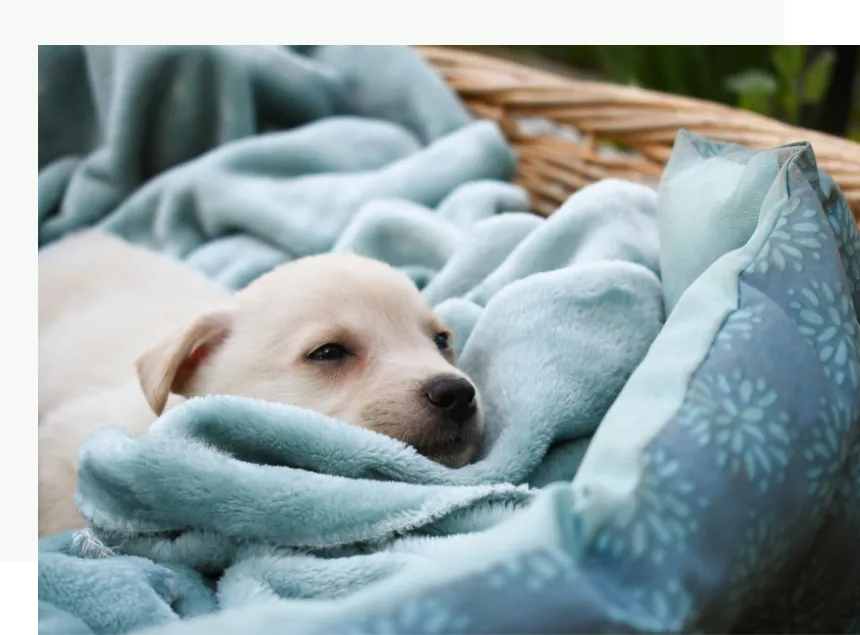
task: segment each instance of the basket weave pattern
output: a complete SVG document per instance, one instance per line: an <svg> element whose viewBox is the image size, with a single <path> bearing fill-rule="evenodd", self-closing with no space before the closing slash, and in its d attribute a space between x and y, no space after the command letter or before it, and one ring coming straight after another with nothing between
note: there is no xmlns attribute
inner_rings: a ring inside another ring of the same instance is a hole
<svg viewBox="0 0 860 635"><path fill-rule="evenodd" d="M594 181L610 177L656 183L670 155L677 129L684 128L703 137L765 149L799 141L811 141L819 165L838 183L860 224L860 144L814 131L790 126L772 119L716 103L608 83L576 80L508 61L451 48L416 47L461 97L476 116L495 120L515 148L519 161L517 181L530 192L534 212L549 216L573 192ZM549 131L527 130L524 121L547 120L559 127Z"/></svg>

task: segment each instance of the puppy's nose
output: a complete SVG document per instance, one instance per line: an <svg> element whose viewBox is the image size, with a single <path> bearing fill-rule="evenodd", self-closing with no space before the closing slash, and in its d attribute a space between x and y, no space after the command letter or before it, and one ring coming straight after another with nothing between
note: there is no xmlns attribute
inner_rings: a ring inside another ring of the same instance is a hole
<svg viewBox="0 0 860 635"><path fill-rule="evenodd" d="M425 384L424 391L427 399L433 406L443 411L448 418L455 423L462 424L471 418L477 412L477 405L475 401L476 390L472 384L464 378L456 376L441 376L433 379Z"/></svg>

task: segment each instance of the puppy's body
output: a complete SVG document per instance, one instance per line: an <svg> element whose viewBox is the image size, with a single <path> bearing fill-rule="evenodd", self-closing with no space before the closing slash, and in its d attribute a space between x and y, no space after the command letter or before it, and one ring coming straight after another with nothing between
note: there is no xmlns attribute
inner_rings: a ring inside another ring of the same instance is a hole
<svg viewBox="0 0 860 635"><path fill-rule="evenodd" d="M474 388L456 368L447 340L447 330L425 305L408 278L381 263L345 254L306 258L277 268L234 295L180 262L95 231L77 234L39 251L39 534L43 535L84 525L74 502L78 450L85 435L104 425L119 425L141 435L163 410L195 395L234 394L307 407L405 441L432 458L455 468L476 458L483 435L483 422Z"/></svg>
<svg viewBox="0 0 860 635"><path fill-rule="evenodd" d="M132 384L146 411L152 411L143 398L134 364L144 351L199 315L230 302L230 294L192 268L172 259L163 257L106 234L88 231L73 235L41 250L39 256L39 410L42 417L60 405L86 392Z"/></svg>
<svg viewBox="0 0 860 635"><path fill-rule="evenodd" d="M229 293L206 279L197 271L171 259L161 257L105 234L84 231L45 248L39 254L39 535L45 535L82 525L74 500L77 478L77 453L83 438L95 429L109 425L121 425L137 436L145 432L156 416L142 392L134 364L141 353L199 315L230 301ZM181 402L184 398L173 395L171 405Z"/></svg>

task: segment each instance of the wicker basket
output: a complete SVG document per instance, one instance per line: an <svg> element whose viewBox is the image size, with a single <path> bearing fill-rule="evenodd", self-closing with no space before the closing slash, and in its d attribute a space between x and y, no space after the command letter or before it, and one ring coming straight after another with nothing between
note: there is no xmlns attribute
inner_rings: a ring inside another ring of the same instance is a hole
<svg viewBox="0 0 860 635"><path fill-rule="evenodd" d="M609 176L656 183L671 152L678 127L702 136L764 149L802 140L812 142L819 165L839 184L860 224L860 144L814 131L798 128L749 112L719 104L615 84L576 80L500 59L448 47L416 47L458 93L476 116L496 120L519 155L518 182L529 191L535 213L549 215L573 192L587 184Z"/></svg>

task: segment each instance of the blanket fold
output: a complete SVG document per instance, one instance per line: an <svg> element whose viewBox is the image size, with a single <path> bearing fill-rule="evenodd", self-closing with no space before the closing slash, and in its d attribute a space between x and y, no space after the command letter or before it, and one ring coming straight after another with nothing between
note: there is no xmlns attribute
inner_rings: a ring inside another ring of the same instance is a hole
<svg viewBox="0 0 860 635"><path fill-rule="evenodd" d="M813 148L803 143L761 152L681 133L658 190L619 180L604 180L574 193L548 220L529 214L527 193L513 183L515 155L494 122L473 120L449 88L408 47L41 47L39 57L39 246L84 227L98 227L186 262L226 287L237 290L278 264L312 253L347 251L374 257L406 272L452 330L461 365L481 390L488 432L479 461L456 471L432 462L398 441L300 408L234 397L197 398L165 413L142 438L128 435L121 419L86 438L80 453L78 504L90 527L39 541L39 633L201 633L666 632L809 629L847 632L860 609L856 536L860 535L860 236L837 186L816 168Z"/></svg>
<svg viewBox="0 0 860 635"><path fill-rule="evenodd" d="M597 259L530 276L507 285L483 309L466 342L460 362L484 393L488 432L483 459L457 471L435 464L396 440L298 408L233 397L193 399L165 413L143 438L134 438L119 427L103 429L86 440L80 452L78 506L93 526L94 538L112 549L218 573L243 564L248 543L328 554L332 548L349 548L341 556L378 548L406 534L435 536L480 532L528 504L536 491L525 486L537 471L541 484L572 478L588 438L659 330L662 319L662 295L656 274L643 265L603 254L626 255L627 246L639 238L635 223L628 234L609 231ZM535 233L527 239L537 253L541 241L557 241L559 232L579 232L578 218L593 219L616 197L616 213L605 222L623 229L628 214L653 219L653 192L642 209L624 207L628 192L649 193L623 182L606 182L572 199L553 221L557 231ZM292 552L274 551L268 561L292 557ZM543 463L552 444L551 463ZM519 226L520 218L513 214L509 220Z"/></svg>

